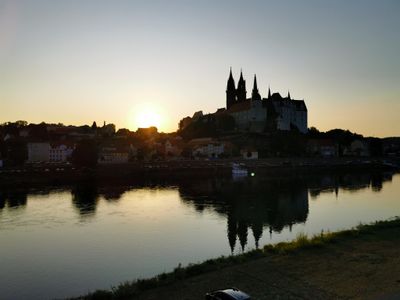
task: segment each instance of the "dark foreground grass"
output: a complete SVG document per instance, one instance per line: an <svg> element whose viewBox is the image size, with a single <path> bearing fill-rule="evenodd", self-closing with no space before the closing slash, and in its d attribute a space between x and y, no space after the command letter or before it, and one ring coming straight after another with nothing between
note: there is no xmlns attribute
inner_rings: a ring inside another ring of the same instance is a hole
<svg viewBox="0 0 400 300"><path fill-rule="evenodd" d="M108 290L99 290L77 298L72 298L76 300L93 300L126 299L133 298L138 295L143 291L170 284L177 281L242 263L269 256L287 254L310 249L322 248L332 243L339 242L346 239L354 239L368 236L368 238L379 238L381 232L388 229L400 227L400 218L397 217L386 221L379 221L365 225L360 225L351 229L338 232L321 232L321 234L308 237L304 234L299 234L295 240L290 242L284 242L273 245L267 245L260 249L254 250L238 255L217 258L208 260L197 264L191 264L185 267L179 266L175 268L172 272L160 274L152 278L146 279L140 279L129 282L125 282Z"/></svg>

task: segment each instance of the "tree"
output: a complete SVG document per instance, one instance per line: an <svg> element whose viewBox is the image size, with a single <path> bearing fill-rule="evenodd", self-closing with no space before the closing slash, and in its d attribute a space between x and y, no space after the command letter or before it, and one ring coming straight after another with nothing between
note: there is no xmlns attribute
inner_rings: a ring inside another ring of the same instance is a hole
<svg viewBox="0 0 400 300"><path fill-rule="evenodd" d="M75 165L83 167L95 167L97 164L98 157L97 146L94 140L82 140L76 147L72 155L72 161Z"/></svg>
<svg viewBox="0 0 400 300"><path fill-rule="evenodd" d="M6 148L7 154L6 152L6 157L12 164L17 165L21 165L27 160L28 156L27 146L25 142L17 139L13 139L8 141L7 141L5 146Z"/></svg>
<svg viewBox="0 0 400 300"><path fill-rule="evenodd" d="M37 125L35 124L28 125L31 127L30 134L31 136L40 140L47 140L48 138L47 124L43 122Z"/></svg>
<svg viewBox="0 0 400 300"><path fill-rule="evenodd" d="M320 136L321 134L321 132L315 127L310 127L308 130L308 135L311 137L315 138Z"/></svg>

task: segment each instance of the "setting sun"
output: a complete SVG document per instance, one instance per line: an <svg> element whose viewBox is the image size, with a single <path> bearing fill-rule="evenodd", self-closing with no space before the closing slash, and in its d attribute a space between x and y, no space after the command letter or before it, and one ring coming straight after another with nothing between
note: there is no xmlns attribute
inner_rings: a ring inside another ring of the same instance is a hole
<svg viewBox="0 0 400 300"><path fill-rule="evenodd" d="M136 115L135 120L135 124L137 127L146 128L152 126L159 128L161 127L161 122L162 120L160 112L158 111L153 107L148 107L140 109L134 114Z"/></svg>

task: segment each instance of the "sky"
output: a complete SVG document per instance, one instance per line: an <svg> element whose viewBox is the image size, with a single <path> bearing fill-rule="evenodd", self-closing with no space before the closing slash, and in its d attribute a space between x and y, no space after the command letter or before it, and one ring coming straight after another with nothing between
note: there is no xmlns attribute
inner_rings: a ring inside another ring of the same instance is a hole
<svg viewBox="0 0 400 300"><path fill-rule="evenodd" d="M250 97L254 74L257 74L258 87L262 96L266 97L268 90L286 95L289 89L292 98L305 100L308 108L308 125L324 131L335 128L347 129L368 136L400 136L400 0L371 1L367 0L307 1L228 1L202 0L171 1L33 0L0 0L0 122L23 120L34 123L45 122L70 124L113 123L119 128L135 129L146 123L157 123L160 131L169 132L176 130L180 119L200 110L207 114L225 106L225 90L230 66L237 81L242 68Z"/></svg>

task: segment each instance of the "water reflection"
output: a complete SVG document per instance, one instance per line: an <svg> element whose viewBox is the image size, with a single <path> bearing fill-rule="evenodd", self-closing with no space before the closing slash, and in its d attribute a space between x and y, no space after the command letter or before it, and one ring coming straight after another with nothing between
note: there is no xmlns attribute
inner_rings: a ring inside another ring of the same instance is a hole
<svg viewBox="0 0 400 300"><path fill-rule="evenodd" d="M26 189L18 189L14 190L0 190L0 210L6 207L13 208L22 208L26 206L27 202L28 190Z"/></svg>
<svg viewBox="0 0 400 300"><path fill-rule="evenodd" d="M82 221L88 220L95 216L97 207L100 199L117 203L125 192L144 187L177 187L182 203L196 210L199 214L208 211L223 217L226 221L226 234L230 249L233 253L236 246L240 247L243 251L248 243L249 233L254 237L255 247L259 247L259 242L265 232L271 235L275 232L279 233L285 228L291 229L294 224L305 223L309 213L309 198L316 199L323 193L334 193L338 195L343 191L355 191L368 188L375 192L381 192L384 181L392 181L392 173L370 172L372 173L332 174L291 174L286 176L246 178L238 181L227 178L211 178L207 180L196 181L164 182L151 183L145 182L133 184L129 182L109 185L92 181L78 182L72 186L64 188L70 191L73 206ZM48 188L40 190L24 189L4 189L0 190L0 212L6 208L19 209L27 205L28 194L48 194L55 188Z"/></svg>
<svg viewBox="0 0 400 300"><path fill-rule="evenodd" d="M238 240L242 250L245 248L248 238L248 231L252 232L257 247L264 230L267 227L270 233L274 231L279 232L286 226L290 227L294 224L306 221L308 213L308 197L307 186L304 181L299 178L272 180L260 180L252 178L239 182L222 180L205 182L201 184L191 184L181 185L179 190L183 201L191 203L198 210L202 210L206 207L213 210L219 214L225 215L227 220L227 236L232 253ZM199 192L202 196L199 200L197 196Z"/></svg>
<svg viewBox="0 0 400 300"><path fill-rule="evenodd" d="M89 217L94 216L96 209L97 204L99 199L98 188L95 182L80 182L74 186L71 190L72 198L72 202L77 210L81 217Z"/></svg>

